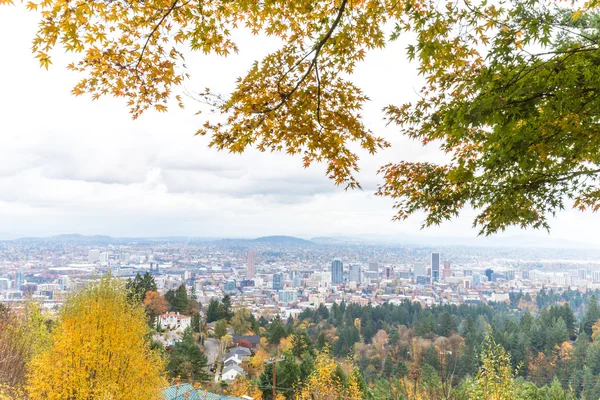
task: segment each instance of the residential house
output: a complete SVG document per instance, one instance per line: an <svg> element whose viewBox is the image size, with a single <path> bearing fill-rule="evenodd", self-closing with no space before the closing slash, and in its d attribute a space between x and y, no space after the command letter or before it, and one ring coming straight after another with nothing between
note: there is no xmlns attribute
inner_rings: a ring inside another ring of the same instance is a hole
<svg viewBox="0 0 600 400"><path fill-rule="evenodd" d="M242 368L237 365L231 365L225 367L221 375L222 380L224 380L229 382L233 382L237 376L246 376L245 372Z"/></svg>
<svg viewBox="0 0 600 400"><path fill-rule="evenodd" d="M163 314L157 317L160 325L162 329L181 330L182 331L191 326L191 317L183 315L178 312L168 312L170 313Z"/></svg>

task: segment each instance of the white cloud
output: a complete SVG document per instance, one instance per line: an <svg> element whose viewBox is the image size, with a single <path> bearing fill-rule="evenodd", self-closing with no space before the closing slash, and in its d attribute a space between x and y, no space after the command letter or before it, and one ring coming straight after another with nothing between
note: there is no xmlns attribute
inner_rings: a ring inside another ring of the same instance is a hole
<svg viewBox="0 0 600 400"><path fill-rule="evenodd" d="M167 114L148 113L135 121L130 120L123 100L107 98L92 102L89 97L74 98L69 92L78 77L64 69L67 58L57 53L50 71L40 70L30 52L30 42L35 30L36 17L19 7L3 7L0 16L0 35L3 39L3 61L0 68L0 235L38 235L70 232L130 235L256 236L265 234L318 235L333 233L381 233L416 232L420 225L419 215L402 223L392 223L392 201L373 196L379 181L376 171L380 165L400 159L440 161L444 156L434 148L426 148L401 136L396 127L384 125L381 109L389 103L399 104L414 98L420 79L404 57L405 42L392 43L388 49L371 53L357 71L356 81L373 100L364 109L365 122L376 134L384 136L395 146L373 157L362 153L360 179L366 191L345 192L325 178L322 164L304 170L299 159L251 150L242 155L223 153L207 148L208 138L193 136L205 116L195 116L192 109L183 110L173 109ZM232 89L236 77L242 75L255 57L273 47L273 41L260 41L253 37L240 36L241 53L230 60L192 55L187 59L195 79L185 85L191 90L207 86L225 92ZM567 211L558 215L556 235L574 239L585 238L595 231L598 216ZM454 222L424 232L431 235L474 235L471 225L473 212L468 212Z"/></svg>

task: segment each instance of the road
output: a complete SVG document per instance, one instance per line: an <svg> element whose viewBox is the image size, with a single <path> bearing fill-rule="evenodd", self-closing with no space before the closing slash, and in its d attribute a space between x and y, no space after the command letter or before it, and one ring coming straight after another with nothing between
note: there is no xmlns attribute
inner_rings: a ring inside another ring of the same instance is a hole
<svg viewBox="0 0 600 400"><path fill-rule="evenodd" d="M209 365L214 363L219 353L220 347L220 342L218 339L214 338L206 338L204 344L204 349L208 362Z"/></svg>

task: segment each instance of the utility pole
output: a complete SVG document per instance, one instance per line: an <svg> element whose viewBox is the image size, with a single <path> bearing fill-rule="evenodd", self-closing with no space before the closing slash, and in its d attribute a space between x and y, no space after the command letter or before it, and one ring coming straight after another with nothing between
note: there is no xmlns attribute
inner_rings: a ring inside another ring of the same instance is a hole
<svg viewBox="0 0 600 400"><path fill-rule="evenodd" d="M272 390L273 394L273 400L276 400L276 364L277 360L275 358L273 365L273 386Z"/></svg>

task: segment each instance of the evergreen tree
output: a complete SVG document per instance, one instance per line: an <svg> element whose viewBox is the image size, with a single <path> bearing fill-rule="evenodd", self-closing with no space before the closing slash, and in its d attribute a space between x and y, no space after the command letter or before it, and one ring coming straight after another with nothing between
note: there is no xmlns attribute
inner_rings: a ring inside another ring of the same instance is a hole
<svg viewBox="0 0 600 400"><path fill-rule="evenodd" d="M278 345L282 338L286 337L286 329L279 316L277 315L271 320L267 328L266 337L270 344Z"/></svg>
<svg viewBox="0 0 600 400"><path fill-rule="evenodd" d="M173 299L173 303L170 303L171 307L171 311L178 312L182 314L188 314L189 310L189 301L186 289L184 284L183 284L175 291Z"/></svg>
<svg viewBox="0 0 600 400"><path fill-rule="evenodd" d="M206 316L207 322L208 323L210 323L219 320L223 317L221 311L221 306L218 300L214 298L212 299L211 299L208 307Z"/></svg>
<svg viewBox="0 0 600 400"><path fill-rule="evenodd" d="M210 378L207 369L207 359L200 347L194 341L191 329L188 328L184 333L182 340L174 345L169 355L169 360L167 366L167 372L171 378L179 378L189 382L207 382Z"/></svg>
<svg viewBox="0 0 600 400"><path fill-rule="evenodd" d="M600 319L600 310L596 296L592 295L589 300L587 308L582 321L582 328L585 333L591 338L592 332L592 328L595 323Z"/></svg>
<svg viewBox="0 0 600 400"><path fill-rule="evenodd" d="M126 284L127 296L130 301L142 302L145 298L147 291L156 291L157 289L156 283L154 279L150 273L146 271L143 276L138 272L133 279L128 279Z"/></svg>
<svg viewBox="0 0 600 400"><path fill-rule="evenodd" d="M231 297L230 296L226 294L223 298L221 304L221 317L226 319L229 322L233 316Z"/></svg>

